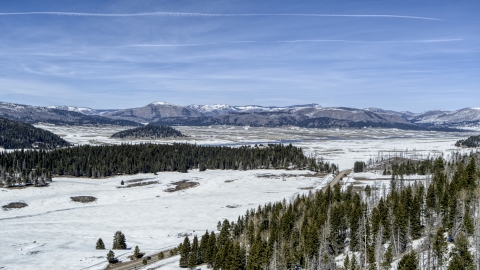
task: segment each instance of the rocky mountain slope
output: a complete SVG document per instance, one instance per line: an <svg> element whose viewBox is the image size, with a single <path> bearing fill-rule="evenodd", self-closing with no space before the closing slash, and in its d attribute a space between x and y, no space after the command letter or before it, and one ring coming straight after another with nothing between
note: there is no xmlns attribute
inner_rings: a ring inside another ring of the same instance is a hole
<svg viewBox="0 0 480 270"><path fill-rule="evenodd" d="M137 122L108 118L98 115L93 115L85 114L86 110L65 110L66 106L54 107L42 107L25 105L10 103L0 102L0 117L32 124L41 123L41 122L59 125L110 125L133 126L139 126Z"/></svg>
<svg viewBox="0 0 480 270"><path fill-rule="evenodd" d="M232 125L265 126L270 127L290 125L295 126L317 128L361 128L366 127L393 128L417 130L447 130L480 126L480 108L468 108L455 111L428 111L423 113L399 112L377 108L360 109L341 107L323 107L317 104L312 104L276 107L266 107L253 105L243 106L233 106L225 104L209 105L194 105L184 106L172 104L165 102L154 102L142 107L116 110L99 110L67 106L37 107L25 105L6 103L0 103L0 116L29 123L48 122L46 123L75 125L96 124L128 125L132 126L149 123L157 125Z"/></svg>

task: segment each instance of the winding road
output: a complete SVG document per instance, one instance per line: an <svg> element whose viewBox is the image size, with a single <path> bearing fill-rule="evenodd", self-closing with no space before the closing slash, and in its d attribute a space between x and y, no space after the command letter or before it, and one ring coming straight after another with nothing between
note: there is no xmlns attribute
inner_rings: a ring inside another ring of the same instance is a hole
<svg viewBox="0 0 480 270"><path fill-rule="evenodd" d="M350 169L346 170L344 170L337 174L333 180L326 186L322 189L325 190L326 190L329 185L331 189L332 188L344 177L344 176L349 174L352 170Z"/></svg>

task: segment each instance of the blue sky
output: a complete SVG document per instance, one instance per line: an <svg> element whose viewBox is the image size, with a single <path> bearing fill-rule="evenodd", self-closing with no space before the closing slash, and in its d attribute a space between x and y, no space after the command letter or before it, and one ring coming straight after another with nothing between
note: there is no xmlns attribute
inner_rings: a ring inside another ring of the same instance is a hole
<svg viewBox="0 0 480 270"><path fill-rule="evenodd" d="M0 101L34 105L69 105L101 109L139 107L154 101L165 101L181 105L224 103L234 105L251 104L273 106L313 103L324 105L362 108L371 107L418 112L433 109L458 109L466 107L480 107L480 1L395 1L306 1L196 0L155 1L139 0L25 1L0 1Z"/></svg>

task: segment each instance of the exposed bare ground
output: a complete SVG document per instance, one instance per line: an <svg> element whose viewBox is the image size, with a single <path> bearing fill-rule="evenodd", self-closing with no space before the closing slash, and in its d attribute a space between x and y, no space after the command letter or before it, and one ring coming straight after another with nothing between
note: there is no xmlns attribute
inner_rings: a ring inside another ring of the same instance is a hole
<svg viewBox="0 0 480 270"><path fill-rule="evenodd" d="M144 178L140 179L135 179L126 181L126 183L135 183L144 181L152 179L153 178Z"/></svg>
<svg viewBox="0 0 480 270"><path fill-rule="evenodd" d="M77 196L75 197L71 197L72 201L76 202L85 203L95 202L98 199L92 196Z"/></svg>
<svg viewBox="0 0 480 270"><path fill-rule="evenodd" d="M167 192L175 192L186 189L195 187L199 185L199 183L188 180L180 180L182 181L174 182L171 184L176 186L165 190Z"/></svg>
<svg viewBox="0 0 480 270"><path fill-rule="evenodd" d="M10 203L6 205L2 206L3 209L7 211L12 209L16 209L23 208L28 206L28 204L21 202L14 202Z"/></svg>
<svg viewBox="0 0 480 270"><path fill-rule="evenodd" d="M117 188L130 188L134 187L150 185L157 184L160 182L156 181L149 181L147 182L136 182L132 184L129 184L125 186L117 186Z"/></svg>
<svg viewBox="0 0 480 270"><path fill-rule="evenodd" d="M319 177L327 175L325 174L318 174L320 173L312 174L308 173L304 174L286 174L284 173L279 175L275 174L266 173L264 174L257 174L256 177L261 178L271 178L280 179L298 177Z"/></svg>

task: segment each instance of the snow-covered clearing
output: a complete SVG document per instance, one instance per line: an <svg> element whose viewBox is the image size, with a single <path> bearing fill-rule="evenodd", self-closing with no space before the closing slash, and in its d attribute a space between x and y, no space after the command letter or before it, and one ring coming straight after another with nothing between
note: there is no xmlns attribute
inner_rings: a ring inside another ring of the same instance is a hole
<svg viewBox="0 0 480 270"><path fill-rule="evenodd" d="M108 250L95 250L95 244L98 238L102 238L107 249L111 248L114 233L119 230L125 234L129 248L139 246L142 251L150 253L178 245L184 239L178 234L204 234L205 230L216 230L216 222L224 219L235 220L248 209L255 208L260 204L292 198L298 194L308 192L306 188L315 187L319 189L332 179L331 174L325 178L308 177L306 171L261 170L251 171L211 171L199 172L195 170L185 174L177 173L142 174L101 179L67 178L55 178L50 187L18 189L0 189L0 205L5 205L11 202L21 201L27 203L27 207L8 211L0 210L0 229L2 237L2 255L0 259L0 268L7 269L80 269L95 266L89 269L103 269L106 265L105 256ZM172 182L188 180L200 183L196 187L175 192L166 192ZM117 188L123 179L126 186L132 179L146 181L158 181L158 184L129 188ZM97 202L83 204L71 201L70 196L96 196ZM134 250L122 251L117 249L116 255L124 259Z"/></svg>

